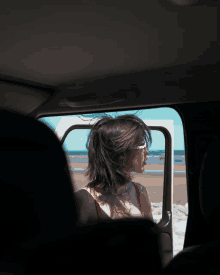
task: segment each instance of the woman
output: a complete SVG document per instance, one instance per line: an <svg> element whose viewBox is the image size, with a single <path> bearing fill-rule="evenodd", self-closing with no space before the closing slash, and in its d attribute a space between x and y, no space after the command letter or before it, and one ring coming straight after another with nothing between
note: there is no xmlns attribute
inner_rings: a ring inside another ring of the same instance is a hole
<svg viewBox="0 0 220 275"><path fill-rule="evenodd" d="M97 218L108 218L113 219L127 217L149 217L153 219L149 197L148 193L145 187L138 183L133 182L131 172L143 173L147 158L148 152L148 143L152 144L152 139L149 127L139 118L134 115L125 115L114 118L107 116L102 117L98 122L94 124L89 135L86 146L88 150L88 167L85 175L89 177L90 182L77 192L79 196L80 212L80 221L86 223L90 218L90 212L97 210Z"/></svg>

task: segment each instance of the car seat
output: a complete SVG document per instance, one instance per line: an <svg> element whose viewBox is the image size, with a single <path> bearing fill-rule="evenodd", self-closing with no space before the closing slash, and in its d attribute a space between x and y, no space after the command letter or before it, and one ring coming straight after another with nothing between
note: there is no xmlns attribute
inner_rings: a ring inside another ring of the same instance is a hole
<svg viewBox="0 0 220 275"><path fill-rule="evenodd" d="M134 219L96 222L91 221L85 226L78 221L78 203L75 198L70 176L66 155L57 136L48 126L32 117L1 109L1 123L0 144L1 158L0 189L1 223L0 272L11 274L58 274L77 271L88 272L95 269L96 273L102 274L105 270L114 272L126 270L130 271L132 267L142 271L146 267L146 272L154 274L161 270L161 262L158 239L158 227L153 221L146 219Z"/></svg>

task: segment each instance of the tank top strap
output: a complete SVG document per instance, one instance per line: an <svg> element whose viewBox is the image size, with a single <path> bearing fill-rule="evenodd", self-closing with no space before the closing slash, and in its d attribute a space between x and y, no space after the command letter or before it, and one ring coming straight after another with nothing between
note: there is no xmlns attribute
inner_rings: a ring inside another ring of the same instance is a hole
<svg viewBox="0 0 220 275"><path fill-rule="evenodd" d="M97 214L99 219L111 219L103 210L103 208L102 210L99 204L98 204L96 200L95 201L96 208L97 210Z"/></svg>
<svg viewBox="0 0 220 275"><path fill-rule="evenodd" d="M101 205L96 201L97 193L94 189L92 193L90 189L91 188L85 187L83 188L81 188L87 191L93 198L94 199L97 211L98 217L102 218L106 218L111 217L111 214L109 205L105 204L107 205Z"/></svg>
<svg viewBox="0 0 220 275"><path fill-rule="evenodd" d="M150 214L146 213L147 212L145 211L149 209L149 213L150 213L150 209L146 199L143 193L142 193L138 184L134 182L132 182L136 190L138 203L139 203L140 211L142 215L142 217L149 217L149 215Z"/></svg>

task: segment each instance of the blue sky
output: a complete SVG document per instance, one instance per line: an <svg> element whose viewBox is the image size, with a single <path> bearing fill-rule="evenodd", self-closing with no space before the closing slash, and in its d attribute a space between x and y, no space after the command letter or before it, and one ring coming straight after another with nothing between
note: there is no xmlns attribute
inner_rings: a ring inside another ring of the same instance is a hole
<svg viewBox="0 0 220 275"><path fill-rule="evenodd" d="M174 128L174 150L185 150L184 144L184 140L183 129L182 121L179 115L174 109L166 107L160 108L146 109L140 110L136 110L116 112L106 112L105 114L109 115L113 117L128 114L135 114L143 120L160 120L163 127L163 120L172 120ZM79 122L74 123L74 119L82 120L89 120L93 117L97 116L97 113L93 114L89 114L89 116L76 115L60 116L47 117L38 119L40 120L49 126L52 130L57 131L61 124L64 131L74 124L79 124ZM88 134L90 130L74 130L69 133L64 143L64 148L69 151L82 150L86 150L86 143ZM151 131L153 143L149 150L165 150L165 140L164 136L161 132L157 131ZM61 135L63 135L63 131Z"/></svg>

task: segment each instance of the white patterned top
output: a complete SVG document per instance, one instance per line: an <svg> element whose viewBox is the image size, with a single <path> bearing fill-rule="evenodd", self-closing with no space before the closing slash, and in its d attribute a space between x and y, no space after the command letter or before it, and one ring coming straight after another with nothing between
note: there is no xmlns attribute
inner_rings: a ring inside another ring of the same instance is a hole
<svg viewBox="0 0 220 275"><path fill-rule="evenodd" d="M136 190L132 182L130 182L126 185L118 188L118 190L117 194L112 193L112 195L108 196L108 198L101 193L102 192L98 192L92 188L91 188L87 185L82 188L83 189L90 193L94 200L98 203L100 207L107 215L113 219L115 219L125 217L131 215L129 216L136 217L142 217L142 215L140 211L140 207L138 202ZM147 191L145 187L140 184L137 183L141 192L145 196L147 201ZM130 213L127 216L126 213ZM114 208L116 210L113 210L113 206Z"/></svg>

